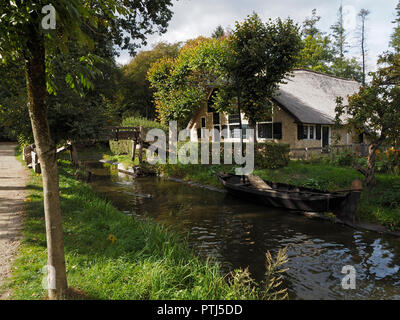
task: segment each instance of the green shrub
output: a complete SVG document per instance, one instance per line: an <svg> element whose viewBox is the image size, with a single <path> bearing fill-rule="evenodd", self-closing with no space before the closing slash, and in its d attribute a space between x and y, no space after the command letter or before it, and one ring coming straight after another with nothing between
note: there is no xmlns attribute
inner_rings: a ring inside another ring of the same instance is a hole
<svg viewBox="0 0 400 320"><path fill-rule="evenodd" d="M130 155L132 152L132 141L128 140L122 140L116 141L110 140L109 143L111 152L116 155Z"/></svg>
<svg viewBox="0 0 400 320"><path fill-rule="evenodd" d="M288 165L289 161L289 155L290 147L288 144L272 143L256 143L254 149L255 147L255 167L258 168L274 169L284 167Z"/></svg>
<svg viewBox="0 0 400 320"><path fill-rule="evenodd" d="M160 123L155 121L149 120L145 118L139 117L129 117L122 120L121 126L128 127L137 127L142 126L146 129L150 130L156 128L161 129L167 132L168 128Z"/></svg>

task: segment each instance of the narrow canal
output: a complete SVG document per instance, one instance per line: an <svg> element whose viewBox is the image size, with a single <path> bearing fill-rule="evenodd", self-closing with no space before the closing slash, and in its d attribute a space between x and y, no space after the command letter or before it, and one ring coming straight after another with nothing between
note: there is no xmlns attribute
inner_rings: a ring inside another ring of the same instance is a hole
<svg viewBox="0 0 400 320"><path fill-rule="evenodd" d="M162 179L156 177L133 179L99 163L87 163L94 174L92 186L123 212L142 218L150 218L157 222L168 226L187 237L190 245L199 255L212 257L218 261L225 272L239 267L244 268L248 266L253 277L258 280L262 280L265 269L265 254L268 249L273 255L281 248L287 247L289 260L287 265L289 269L285 275L285 284L288 289L290 299L400 299L400 239L371 232L360 231L328 222L313 220L282 210L268 208L241 201L225 194ZM344 290L341 285L344 275L340 272L345 265L354 266L356 271L356 290Z"/></svg>

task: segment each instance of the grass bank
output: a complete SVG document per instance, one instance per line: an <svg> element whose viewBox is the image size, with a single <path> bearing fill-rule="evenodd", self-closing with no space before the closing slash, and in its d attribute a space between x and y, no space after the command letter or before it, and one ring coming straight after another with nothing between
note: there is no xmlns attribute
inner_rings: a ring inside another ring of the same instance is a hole
<svg viewBox="0 0 400 320"><path fill-rule="evenodd" d="M343 167L327 163L316 161L295 161L291 160L288 166L277 169L256 169L253 173L267 180L292 184L302 186L331 191L345 189L349 189L353 180L357 178L363 180L364 178L359 172L350 167ZM357 220L381 224L393 231L400 231L400 176L385 174L376 174L377 184L373 189L364 191L360 200L357 215ZM218 181L215 175L215 171L233 172L235 166L229 165L184 165L180 164L174 165L168 164L166 165L158 165L154 167L156 171L166 176L175 177L221 188L221 184ZM103 157L116 162L121 162L128 166L132 164L128 156L121 155L117 156L108 154Z"/></svg>
<svg viewBox="0 0 400 320"><path fill-rule="evenodd" d="M90 186L76 180L73 175L73 171L67 161L59 161L60 187L67 272L69 286L80 292L82 298L105 299L266 299L282 297L271 286L254 283L245 271L236 271L228 276L221 275L218 265L209 261L205 261L195 255L188 247L185 241L179 238L172 232L161 225L150 221L140 221L119 211L108 202L97 195ZM41 284L43 275L41 271L47 260L42 188L40 175L32 174L28 186L30 194L26 202L26 214L23 232L23 240L16 260L13 267L13 274L10 285L14 299L42 299L46 293ZM268 279L274 279L285 259L283 254L274 261L270 260L271 269L267 269Z"/></svg>

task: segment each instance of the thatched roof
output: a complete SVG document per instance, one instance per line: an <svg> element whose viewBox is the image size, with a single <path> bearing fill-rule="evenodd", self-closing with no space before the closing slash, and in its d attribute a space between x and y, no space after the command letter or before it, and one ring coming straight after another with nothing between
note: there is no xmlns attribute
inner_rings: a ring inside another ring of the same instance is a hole
<svg viewBox="0 0 400 320"><path fill-rule="evenodd" d="M358 91L360 87L359 83L353 80L349 80L327 75L312 71L299 69L293 72L294 77L287 77L285 84L281 84L278 92L274 99L277 104L295 117L298 122L313 124L333 124L335 116L336 97L343 97L345 105L348 101L347 96L351 95Z"/></svg>

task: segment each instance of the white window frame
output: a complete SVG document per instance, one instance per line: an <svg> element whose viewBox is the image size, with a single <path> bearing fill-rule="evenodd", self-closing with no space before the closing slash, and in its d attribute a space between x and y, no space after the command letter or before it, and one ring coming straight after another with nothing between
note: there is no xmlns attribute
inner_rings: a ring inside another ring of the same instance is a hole
<svg viewBox="0 0 400 320"><path fill-rule="evenodd" d="M257 140L262 142L263 141L270 141L274 140L274 129L273 125L274 121L273 116L271 120L272 121L267 121L257 122L256 125L256 130ZM272 133L271 138L260 138L259 136L259 132L258 125L261 124L271 124L272 126Z"/></svg>
<svg viewBox="0 0 400 320"><path fill-rule="evenodd" d="M305 127L306 129L307 127L307 137L302 136L304 140L317 140L316 137L316 125L309 124L311 125L303 125L303 131ZM310 131L311 133L310 127L313 127L313 138L310 137ZM304 136L304 131L303 134Z"/></svg>
<svg viewBox="0 0 400 320"><path fill-rule="evenodd" d="M235 138L237 137L232 136L232 133L231 126L239 126L240 124L239 122L231 123L229 123L229 116L231 115L227 115L227 122L226 124L228 132L228 137L229 141L236 142L240 141L240 138ZM249 126L248 121L247 121L242 118L241 117L242 123L242 128L244 125ZM248 139L247 138L243 138L243 141L248 141ZM245 132L245 136L247 133L248 132ZM245 130L247 129L243 129L241 130ZM243 132L242 133L243 135Z"/></svg>

